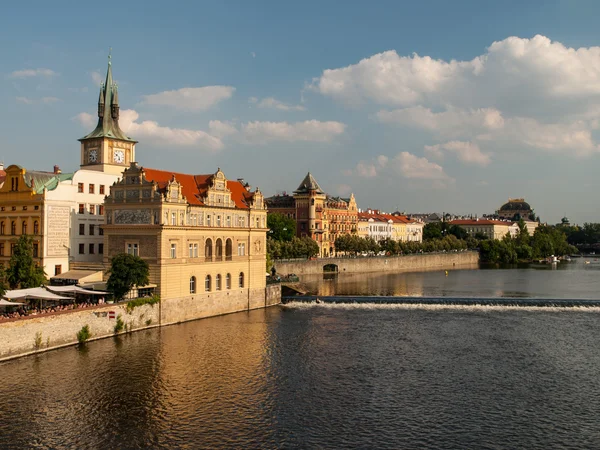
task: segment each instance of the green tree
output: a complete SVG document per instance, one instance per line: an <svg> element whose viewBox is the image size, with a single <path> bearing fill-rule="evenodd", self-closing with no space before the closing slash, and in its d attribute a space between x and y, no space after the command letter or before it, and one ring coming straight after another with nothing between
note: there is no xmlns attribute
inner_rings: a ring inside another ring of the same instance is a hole
<svg viewBox="0 0 600 450"><path fill-rule="evenodd" d="M267 227L270 229L268 237L278 241L291 241L296 234L296 225L295 220L287 217L279 213L269 213L267 217Z"/></svg>
<svg viewBox="0 0 600 450"><path fill-rule="evenodd" d="M463 228L457 225L451 225L448 229L448 233L455 236L456 238L465 240L467 239L469 235L467 231Z"/></svg>
<svg viewBox="0 0 600 450"><path fill-rule="evenodd" d="M12 289L19 288L23 289L26 288L39 287L47 282L46 276L42 267L38 266L34 260L33 255L33 242L30 236L22 235L16 242L13 253L10 259L5 273L8 284Z"/></svg>
<svg viewBox="0 0 600 450"><path fill-rule="evenodd" d="M109 272L110 276L107 282L107 290L113 293L116 300L120 300L135 286L142 286L149 283L149 268L148 263L139 257L129 254L124 253L116 255L112 258Z"/></svg>
<svg viewBox="0 0 600 450"><path fill-rule="evenodd" d="M519 231L515 239L516 245L519 246L525 245L529 245L531 236L530 235L525 222L522 218L517 222L518 228L519 226Z"/></svg>
<svg viewBox="0 0 600 450"><path fill-rule="evenodd" d="M432 222L426 224L423 228L423 240L442 239L442 222Z"/></svg>

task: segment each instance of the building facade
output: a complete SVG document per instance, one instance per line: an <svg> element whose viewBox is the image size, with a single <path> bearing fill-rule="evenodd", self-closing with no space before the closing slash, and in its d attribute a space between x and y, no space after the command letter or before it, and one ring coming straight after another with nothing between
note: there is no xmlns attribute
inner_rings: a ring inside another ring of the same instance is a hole
<svg viewBox="0 0 600 450"><path fill-rule="evenodd" d="M503 204L496 212L497 218L504 220L517 220L521 219L528 220L534 220L535 216L533 210L529 204L530 203L525 202L524 198L509 198L507 203Z"/></svg>
<svg viewBox="0 0 600 450"><path fill-rule="evenodd" d="M465 219L463 220L453 220L448 224L458 226L465 230L470 236L474 236L479 233L484 235L491 239L496 239L500 240L508 234L513 238L517 235L519 230L518 226L515 222L485 219Z"/></svg>
<svg viewBox="0 0 600 450"><path fill-rule="evenodd" d="M6 168L6 179L0 190L0 263L5 266L10 259L15 245L20 236L25 235L30 236L33 241L33 257L37 264L43 266L47 274L51 274L56 271L60 272L68 267L70 212L69 205L61 200L61 196L56 191L61 182L68 182L74 174L62 174L56 167L54 172L30 171L18 165L11 165Z"/></svg>
<svg viewBox="0 0 600 450"><path fill-rule="evenodd" d="M111 258L120 253L128 253L139 256L148 262L150 269L150 283L155 285L162 299L220 296L251 297L255 295L265 295L266 241L266 206L259 188L251 191L244 182L228 180L220 169L212 175L191 175L153 169L145 169L132 162L120 181L111 186L105 205L104 248L104 263L108 266Z"/></svg>
<svg viewBox="0 0 600 450"><path fill-rule="evenodd" d="M422 242L423 229L424 223L396 213L392 214L384 213L377 210L368 210L359 212L359 236L364 237L370 237L379 242L387 239L402 242Z"/></svg>
<svg viewBox="0 0 600 450"><path fill-rule="evenodd" d="M335 255L335 241L340 235L358 233L358 209L353 193L349 198L333 197L324 192L310 172L309 172L292 195L278 195L267 198L266 202L270 213L279 213L296 221L296 233L298 237L310 236L319 246L321 258Z"/></svg>

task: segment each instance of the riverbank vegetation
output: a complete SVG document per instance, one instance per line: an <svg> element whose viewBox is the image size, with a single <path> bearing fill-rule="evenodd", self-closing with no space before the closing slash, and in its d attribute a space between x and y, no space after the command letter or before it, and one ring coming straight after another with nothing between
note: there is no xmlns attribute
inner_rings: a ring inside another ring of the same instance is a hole
<svg viewBox="0 0 600 450"><path fill-rule="evenodd" d="M0 270L0 295L3 295L7 288L14 289L22 289L36 287L47 284L47 278L42 267L37 264L34 258L34 244L32 238L23 234L14 244L11 257L6 268Z"/></svg>
<svg viewBox="0 0 600 450"><path fill-rule="evenodd" d="M268 214L267 221L267 225L269 229L267 236L267 270L270 270L273 260L278 259L310 258L319 255L319 248L317 243L308 237L304 237L300 238L296 237L296 221L279 213Z"/></svg>
<svg viewBox="0 0 600 450"><path fill-rule="evenodd" d="M108 273L110 274L106 286L108 291L112 293L115 300L119 301L123 299L126 294L135 286L143 286L149 284L149 268L148 263L139 257L130 254L122 253L113 257L111 261L111 266Z"/></svg>

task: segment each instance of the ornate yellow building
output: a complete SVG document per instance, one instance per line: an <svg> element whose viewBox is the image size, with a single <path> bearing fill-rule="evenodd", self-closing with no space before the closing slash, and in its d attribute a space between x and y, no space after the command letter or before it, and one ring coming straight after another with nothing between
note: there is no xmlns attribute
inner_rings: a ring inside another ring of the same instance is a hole
<svg viewBox="0 0 600 450"><path fill-rule="evenodd" d="M68 182L74 178L72 173L63 174L56 166L53 172L29 171L19 165L10 165L6 170L6 179L0 190L0 264L6 265L11 257L15 243L21 235L30 235L33 240L33 256L36 262L44 268L49 276L68 270L70 212L69 203L62 199L58 188L62 182Z"/></svg>
<svg viewBox="0 0 600 450"><path fill-rule="evenodd" d="M120 253L132 253L147 261L150 267L150 282L156 285L162 299L189 298L232 305L252 304L257 298L265 298L266 238L266 208L262 194L257 187L253 192L244 182L228 180L220 169L212 175L191 175L153 169L145 169L132 162L129 168L124 171L123 178L112 186L105 203L106 224L104 228L105 265L108 266L112 257Z"/></svg>

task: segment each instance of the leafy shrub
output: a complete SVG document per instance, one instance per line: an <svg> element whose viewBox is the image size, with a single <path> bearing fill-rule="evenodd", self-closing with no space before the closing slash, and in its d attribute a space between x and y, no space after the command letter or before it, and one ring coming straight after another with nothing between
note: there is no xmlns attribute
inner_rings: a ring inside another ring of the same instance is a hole
<svg viewBox="0 0 600 450"><path fill-rule="evenodd" d="M124 323L121 315L118 315L116 321L116 323L114 327L114 333L117 334L122 331L123 331L124 327Z"/></svg>
<svg viewBox="0 0 600 450"><path fill-rule="evenodd" d="M127 302L126 309L129 315L136 307L146 305L146 304L153 305L160 302L160 298L158 295L154 295L151 297L138 298Z"/></svg>
<svg viewBox="0 0 600 450"><path fill-rule="evenodd" d="M82 327L82 328L77 334L77 339L80 344L84 344L91 336L91 333L88 325L86 325Z"/></svg>

